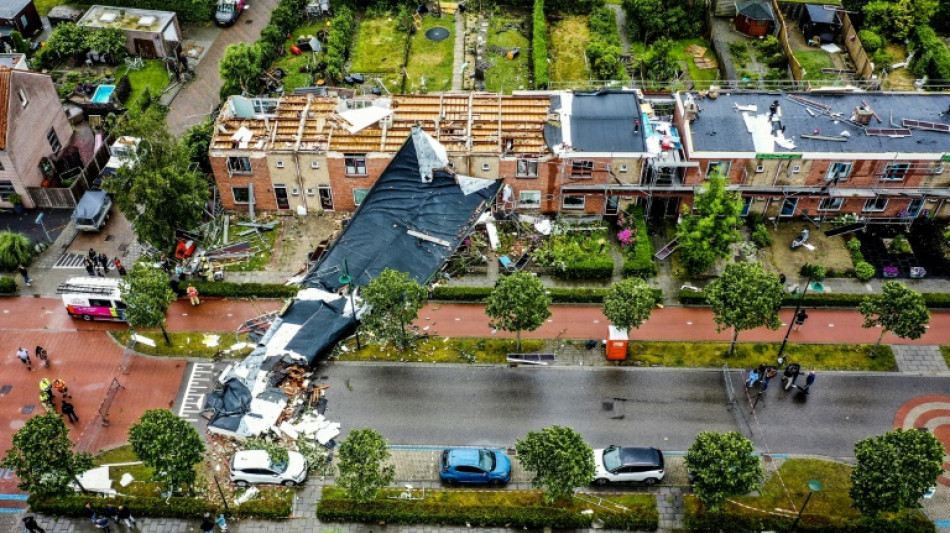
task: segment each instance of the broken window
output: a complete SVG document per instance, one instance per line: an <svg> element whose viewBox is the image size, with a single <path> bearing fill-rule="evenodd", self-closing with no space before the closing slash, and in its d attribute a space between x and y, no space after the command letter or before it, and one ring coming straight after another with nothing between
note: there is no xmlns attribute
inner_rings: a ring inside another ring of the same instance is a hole
<svg viewBox="0 0 950 533"><path fill-rule="evenodd" d="M867 200L863 209L864 212L879 212L884 211L888 203L888 200L882 197L878 197L876 198Z"/></svg>
<svg viewBox="0 0 950 533"><path fill-rule="evenodd" d="M357 207L361 204L367 195L370 189L368 188L357 188L353 190L354 199L354 203Z"/></svg>
<svg viewBox="0 0 950 533"><path fill-rule="evenodd" d="M234 198L234 204L246 204L250 202L250 194L249 187L232 187L232 194Z"/></svg>
<svg viewBox="0 0 950 533"><path fill-rule="evenodd" d="M520 178L531 178L538 177L538 160L519 159L517 162L517 171L516 176Z"/></svg>
<svg viewBox="0 0 950 533"><path fill-rule="evenodd" d="M534 209L540 208L541 202L541 191L533 190L527 191L519 191L519 208Z"/></svg>
<svg viewBox="0 0 950 533"><path fill-rule="evenodd" d="M881 180L886 181L903 181L910 169L910 163L890 163L885 166Z"/></svg>
<svg viewBox="0 0 950 533"><path fill-rule="evenodd" d="M586 197L581 195L566 195L563 197L562 204L564 209L585 209Z"/></svg>
<svg viewBox="0 0 950 533"><path fill-rule="evenodd" d="M838 198L830 197L821 199L818 208L819 211L837 211L841 209L843 202L843 198Z"/></svg>
<svg viewBox="0 0 950 533"><path fill-rule="evenodd" d="M363 176L367 174L366 167L366 159L365 155L348 154L344 156L345 172L348 175L354 175Z"/></svg>
<svg viewBox="0 0 950 533"><path fill-rule="evenodd" d="M724 177L728 177L731 166L731 161L711 161L708 163L706 177L708 179L712 176L717 173Z"/></svg>
<svg viewBox="0 0 950 533"><path fill-rule="evenodd" d="M249 157L240 157L232 156L227 158L228 171L233 174L238 173L247 174L251 173L251 165Z"/></svg>
<svg viewBox="0 0 950 533"><path fill-rule="evenodd" d="M594 162L589 160L582 160L578 161L572 161L571 177L577 179L591 178L593 172Z"/></svg>
<svg viewBox="0 0 950 533"><path fill-rule="evenodd" d="M847 162L835 162L830 165L826 174L825 179L827 181L846 181L852 171L853 163Z"/></svg>

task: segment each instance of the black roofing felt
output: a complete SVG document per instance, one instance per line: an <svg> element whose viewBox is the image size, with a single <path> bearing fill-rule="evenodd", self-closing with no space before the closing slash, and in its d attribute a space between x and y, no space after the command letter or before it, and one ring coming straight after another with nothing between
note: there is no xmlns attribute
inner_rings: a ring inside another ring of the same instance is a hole
<svg viewBox="0 0 950 533"><path fill-rule="evenodd" d="M824 24L836 24L837 20L836 16L837 12L832 9L826 9L821 5L806 4L805 7L807 11L808 17L812 22Z"/></svg>
<svg viewBox="0 0 950 533"><path fill-rule="evenodd" d="M642 118L636 93L629 91L599 91L591 93L574 92L570 117L571 143L576 151L599 152L645 152L645 143L643 137L643 128L635 134L635 121Z"/></svg>
<svg viewBox="0 0 950 533"><path fill-rule="evenodd" d="M866 135L863 130L839 119L850 119L856 107L866 101L882 120L871 119L870 128L901 128L901 119L950 124L950 95L934 94L894 94L868 93L846 94L823 94L811 92L799 94L804 98L831 106L831 112L843 114L835 119L826 115L812 116L800 105L780 94L755 93L733 94L721 93L718 99L697 100L701 110L699 117L690 126L694 151L729 152L755 152L752 135L748 133L741 113L734 106L757 105L757 114L768 113L769 106L775 99L781 103L782 123L786 127L785 136L794 140L796 148L788 150L775 145L774 152L849 153L876 153L883 152L926 153L930 154L950 151L950 133L944 133L914 129L911 137L897 138ZM820 135L837 136L846 130L852 136L845 142L825 141L800 138L801 133L811 134L817 129ZM896 126L889 125L891 118Z"/></svg>
<svg viewBox="0 0 950 533"><path fill-rule="evenodd" d="M231 379L224 383L221 389L209 393L206 400L205 408L214 410L209 425L225 430L235 432L238 428L244 415L248 412L252 397L250 391L240 380Z"/></svg>
<svg viewBox="0 0 950 533"><path fill-rule="evenodd" d="M355 329L355 321L352 317L343 315L345 301L342 299L330 302L307 300L295 300L289 310L281 317L284 323L297 324L302 326L286 346L286 350L298 353L307 359L308 364L313 364L315 360L328 354L337 343L351 334Z"/></svg>
<svg viewBox="0 0 950 533"><path fill-rule="evenodd" d="M773 20L774 16L771 7L760 0L752 0L747 2L741 2L736 4L737 8L737 13L743 16L756 20Z"/></svg>
<svg viewBox="0 0 950 533"><path fill-rule="evenodd" d="M431 183L422 183L415 147L410 137L399 150L367 195L341 235L306 277L304 285L334 291L343 286L339 280L346 260L350 274L357 286L365 286L386 268L406 272L418 282L425 283L455 250L474 222L495 196L502 183L497 179L489 187L464 195L454 177L445 171L435 171ZM448 247L406 234L410 229L451 243Z"/></svg>

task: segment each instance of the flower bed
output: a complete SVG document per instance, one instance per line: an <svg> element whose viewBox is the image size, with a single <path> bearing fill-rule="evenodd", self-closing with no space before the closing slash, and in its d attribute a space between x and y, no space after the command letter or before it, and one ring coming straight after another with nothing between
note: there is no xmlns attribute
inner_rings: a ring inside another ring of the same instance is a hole
<svg viewBox="0 0 950 533"><path fill-rule="evenodd" d="M558 226L549 240L535 252L533 258L538 265L552 267L556 276L566 279L599 279L610 278L613 272L614 264L609 252L610 246L606 224L599 223L593 225L577 227Z"/></svg>
<svg viewBox="0 0 950 533"><path fill-rule="evenodd" d="M653 246L648 234L644 214L640 207L631 206L625 213L621 215L618 221L620 228L617 235L624 258L623 275L647 278L657 275L657 267L653 260Z"/></svg>

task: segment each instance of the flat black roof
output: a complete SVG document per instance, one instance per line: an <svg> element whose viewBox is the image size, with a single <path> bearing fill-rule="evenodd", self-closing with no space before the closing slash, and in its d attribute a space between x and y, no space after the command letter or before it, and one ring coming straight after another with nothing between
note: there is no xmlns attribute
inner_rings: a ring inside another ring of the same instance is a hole
<svg viewBox="0 0 950 533"><path fill-rule="evenodd" d="M575 92L572 99L570 116L571 144L577 151L596 152L645 152L645 146L642 127L635 133L635 122L641 118L638 95L632 91L604 90L590 93Z"/></svg>
<svg viewBox="0 0 950 533"><path fill-rule="evenodd" d="M846 153L880 153L895 152L929 154L950 152L950 133L913 129L909 137L868 136L861 128L843 121L851 118L856 108L866 102L882 121L872 118L868 128L903 128L902 119L950 125L950 95L925 93L861 93L839 94L820 93L721 93L717 99L696 100L701 110L697 119L690 124L693 151L726 152L756 152L752 134L748 132L742 113L735 107L755 105L758 109L752 115L768 115L770 105L777 99L780 103L782 122L786 129L784 135L795 142L795 148L788 149L775 145L773 152ZM821 113L812 106L815 117L807 111L806 107L788 98L786 94L792 94L829 107L831 113L841 115L832 117ZM847 141L841 142L801 138L801 134L813 134L816 129L821 136L839 136L843 131L851 134Z"/></svg>

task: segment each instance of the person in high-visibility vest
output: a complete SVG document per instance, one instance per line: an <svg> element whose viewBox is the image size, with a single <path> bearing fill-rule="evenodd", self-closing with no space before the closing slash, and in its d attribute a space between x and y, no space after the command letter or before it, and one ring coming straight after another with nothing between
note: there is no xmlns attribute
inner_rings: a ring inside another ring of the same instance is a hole
<svg viewBox="0 0 950 533"><path fill-rule="evenodd" d="M200 304L199 295L197 289L192 285L187 286L187 294L189 298L192 305L196 306Z"/></svg>

